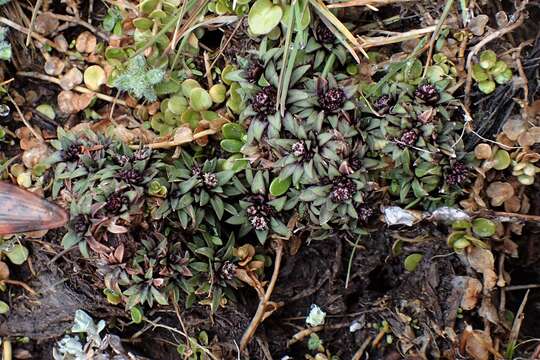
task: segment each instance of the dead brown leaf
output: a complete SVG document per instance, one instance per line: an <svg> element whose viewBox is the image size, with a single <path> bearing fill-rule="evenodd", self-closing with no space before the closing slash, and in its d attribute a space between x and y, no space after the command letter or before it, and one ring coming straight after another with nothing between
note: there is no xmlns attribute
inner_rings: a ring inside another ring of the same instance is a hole
<svg viewBox="0 0 540 360"><path fill-rule="evenodd" d="M498 277L494 270L494 257L491 251L487 249L483 249L478 247L471 247L467 254L467 258L471 267L478 272L483 274L483 280L484 292L487 292L495 287L497 282Z"/></svg>
<svg viewBox="0 0 540 360"><path fill-rule="evenodd" d="M509 183L497 181L490 184L486 190L486 194L490 199L492 206L500 206L506 201L510 199L514 196L514 189Z"/></svg>
<svg viewBox="0 0 540 360"><path fill-rule="evenodd" d="M60 82L59 84L63 90L70 90L72 89L76 86L81 84L83 80L83 75L81 71L77 68L74 67L68 71L62 76L60 78Z"/></svg>
<svg viewBox="0 0 540 360"><path fill-rule="evenodd" d="M96 48L97 40L95 36L91 33L88 31L84 31L78 36L76 42L76 46L75 44L77 51L78 51L82 53L92 53L94 52Z"/></svg>
<svg viewBox="0 0 540 360"><path fill-rule="evenodd" d="M45 12L38 15L35 20L33 30L43 35L48 35L54 32L58 28L59 24L59 20L52 16L51 12Z"/></svg>

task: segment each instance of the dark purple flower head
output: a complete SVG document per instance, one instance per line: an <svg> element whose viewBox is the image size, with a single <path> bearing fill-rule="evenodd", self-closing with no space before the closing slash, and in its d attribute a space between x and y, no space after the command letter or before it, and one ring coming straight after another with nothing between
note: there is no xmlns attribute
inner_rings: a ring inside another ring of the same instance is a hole
<svg viewBox="0 0 540 360"><path fill-rule="evenodd" d="M331 44L335 42L336 38L332 31L321 21L317 25L315 29L315 36L318 41L323 44Z"/></svg>
<svg viewBox="0 0 540 360"><path fill-rule="evenodd" d="M389 112L390 108L394 105L393 103L393 99L388 95L381 95L373 104L373 108L381 115L383 115Z"/></svg>
<svg viewBox="0 0 540 360"><path fill-rule="evenodd" d="M457 186L461 185L467 180L468 172L467 168L464 164L460 162L456 162L452 167L449 172L446 176L446 183L453 186Z"/></svg>
<svg viewBox="0 0 540 360"><path fill-rule="evenodd" d="M339 88L332 88L323 93L319 98L319 104L322 109L327 112L334 112L340 109L344 104L346 100L346 95L343 89Z"/></svg>
<svg viewBox="0 0 540 360"><path fill-rule="evenodd" d="M440 99L440 95L437 89L433 85L429 84L421 84L415 91L415 97L416 97L424 102L424 103L432 105L437 103Z"/></svg>
<svg viewBox="0 0 540 360"><path fill-rule="evenodd" d="M351 199L354 195L356 193L357 187L353 180L347 177L343 176L334 180L330 195L330 199L335 203L344 202Z"/></svg>
<svg viewBox="0 0 540 360"><path fill-rule="evenodd" d="M216 175L212 173L205 173L201 176L203 177L203 182L206 187L212 189L210 188L215 188L218 184L218 180Z"/></svg>
<svg viewBox="0 0 540 360"><path fill-rule="evenodd" d="M254 111L260 114L267 115L274 114L276 111L276 101L277 93L275 89L271 86L267 86L261 90L252 98L251 103L252 107Z"/></svg>
<svg viewBox="0 0 540 360"><path fill-rule="evenodd" d="M62 160L71 162L75 162L79 160L79 156L81 153L82 148L81 144L77 143L73 143L69 145L67 149L63 150L61 154L62 158Z"/></svg>
<svg viewBox="0 0 540 360"><path fill-rule="evenodd" d="M399 140L398 145L402 148L409 146L413 146L416 142L418 139L418 135L414 129L413 129L403 132Z"/></svg>

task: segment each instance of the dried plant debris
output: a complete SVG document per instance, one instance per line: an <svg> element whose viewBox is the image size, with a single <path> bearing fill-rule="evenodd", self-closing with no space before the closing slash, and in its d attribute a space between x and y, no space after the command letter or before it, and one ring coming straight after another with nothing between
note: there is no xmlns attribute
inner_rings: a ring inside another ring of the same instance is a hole
<svg viewBox="0 0 540 360"><path fill-rule="evenodd" d="M522 340L540 336L534 325L539 256L537 240L540 144L539 101L540 42L534 21L539 10L527 1L470 2L464 1L268 1L99 0L80 2L22 4L0 0L0 199L0 317L19 327L0 326L3 358L106 359L182 359L275 358L286 359L449 358L534 358L539 352L535 342ZM23 330L49 292L59 286L73 295L67 307L75 321L70 331L63 319L62 338L38 338L50 342L46 355L34 346L35 334Z"/></svg>

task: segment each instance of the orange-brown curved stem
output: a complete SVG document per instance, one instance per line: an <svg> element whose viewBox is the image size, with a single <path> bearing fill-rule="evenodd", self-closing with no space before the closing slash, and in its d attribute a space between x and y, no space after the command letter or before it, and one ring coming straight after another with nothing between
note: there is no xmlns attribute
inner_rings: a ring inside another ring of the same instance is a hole
<svg viewBox="0 0 540 360"><path fill-rule="evenodd" d="M44 230L60 227L66 224L69 218L67 212L59 206L44 199L35 194L8 183L0 182L0 235L12 234L17 233Z"/></svg>

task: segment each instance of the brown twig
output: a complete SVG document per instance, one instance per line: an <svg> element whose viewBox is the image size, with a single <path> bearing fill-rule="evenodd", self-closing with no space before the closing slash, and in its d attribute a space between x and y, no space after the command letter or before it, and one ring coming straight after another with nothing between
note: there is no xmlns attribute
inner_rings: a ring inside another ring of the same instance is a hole
<svg viewBox="0 0 540 360"><path fill-rule="evenodd" d="M29 31L28 29L4 17L0 17L0 23L1 23L21 32L25 34L31 34L31 38L32 37L41 43L46 44L59 52L63 53L67 53L55 43L52 41L34 32Z"/></svg>
<svg viewBox="0 0 540 360"><path fill-rule="evenodd" d="M525 17L521 12L516 21L486 36L478 43L472 48L467 57L466 66L467 73L467 77L465 85L465 94L464 105L468 110L470 106L470 94L472 86L472 61L474 57L485 45L494 40L497 39L521 26L524 22Z"/></svg>
<svg viewBox="0 0 540 360"><path fill-rule="evenodd" d="M36 139L43 143L44 141L43 137L33 128L25 117L21 110L17 104L12 97L8 93L8 98L15 108L21 120L24 124L30 131Z"/></svg>
<svg viewBox="0 0 540 360"><path fill-rule="evenodd" d="M238 30L242 23L242 21L238 21L238 23L233 30L223 46L219 49L217 54L212 62L209 67L205 76L209 76L209 74L208 74L211 70L229 44Z"/></svg>
<svg viewBox="0 0 540 360"><path fill-rule="evenodd" d="M361 346L358 350L354 355L352 359L353 360L360 360L363 354L369 345L372 339L372 337L369 337L365 339Z"/></svg>
<svg viewBox="0 0 540 360"><path fill-rule="evenodd" d="M365 6L373 9L373 7L378 6L388 5L397 3L401 3L412 2L416 0L353 0L351 1L338 3L330 4L326 7L331 8L339 8L359 6Z"/></svg>
<svg viewBox="0 0 540 360"><path fill-rule="evenodd" d="M514 346L517 342L518 337L524 317L525 316L523 312L529 296L530 290L527 290L527 291L521 303L515 316L511 331L508 339L508 343L510 346Z"/></svg>
<svg viewBox="0 0 540 360"><path fill-rule="evenodd" d="M105 101L118 104L118 105L127 106L126 102L122 100L115 100L114 97L97 92L92 91L82 86L77 86L72 89L80 93L93 94L98 98ZM41 80L50 82L55 84L60 85L60 79L55 77L42 74L34 72L17 72L17 76L29 77Z"/></svg>
<svg viewBox="0 0 540 360"><path fill-rule="evenodd" d="M151 149L158 149L169 148L179 146L188 143L190 143L195 140L206 136L216 134L218 130L212 129L208 129L194 134L191 138L187 138L175 141L176 140L167 141L152 143L143 145ZM130 147L134 149L138 149L141 145L130 145Z"/></svg>
<svg viewBox="0 0 540 360"><path fill-rule="evenodd" d="M342 328L350 326L350 322L341 323L330 325L321 325L308 328L302 330L293 335L291 339L287 343L287 348L298 342L311 335L312 334L322 330L333 330Z"/></svg>
<svg viewBox="0 0 540 360"><path fill-rule="evenodd" d="M361 37L359 37L361 44L364 49L392 44L401 42L417 38L432 32L436 30L436 26L429 26L422 29L418 29L412 30L402 33L398 33L392 36Z"/></svg>
<svg viewBox="0 0 540 360"><path fill-rule="evenodd" d="M37 296L38 293L28 285L25 283L20 281L8 279L3 279L5 280L0 280L0 284L6 284L19 286L23 288L27 291L34 296Z"/></svg>
<svg viewBox="0 0 540 360"><path fill-rule="evenodd" d="M271 280L264 295L260 300L257 310L248 327L245 331L241 339L240 346L240 350L244 351L255 333L258 327L264 320L275 308L269 312L269 306L275 306L276 304L271 302L270 299L278 278L280 268L283 255L283 241L279 238L275 240L276 250L275 248L276 253L274 261L274 268Z"/></svg>
<svg viewBox="0 0 540 360"><path fill-rule="evenodd" d="M42 0L37 0L32 11L32 14L27 36L25 44L27 48L30 44L31 36L33 32L33 28L38 11L42 4Z"/></svg>

